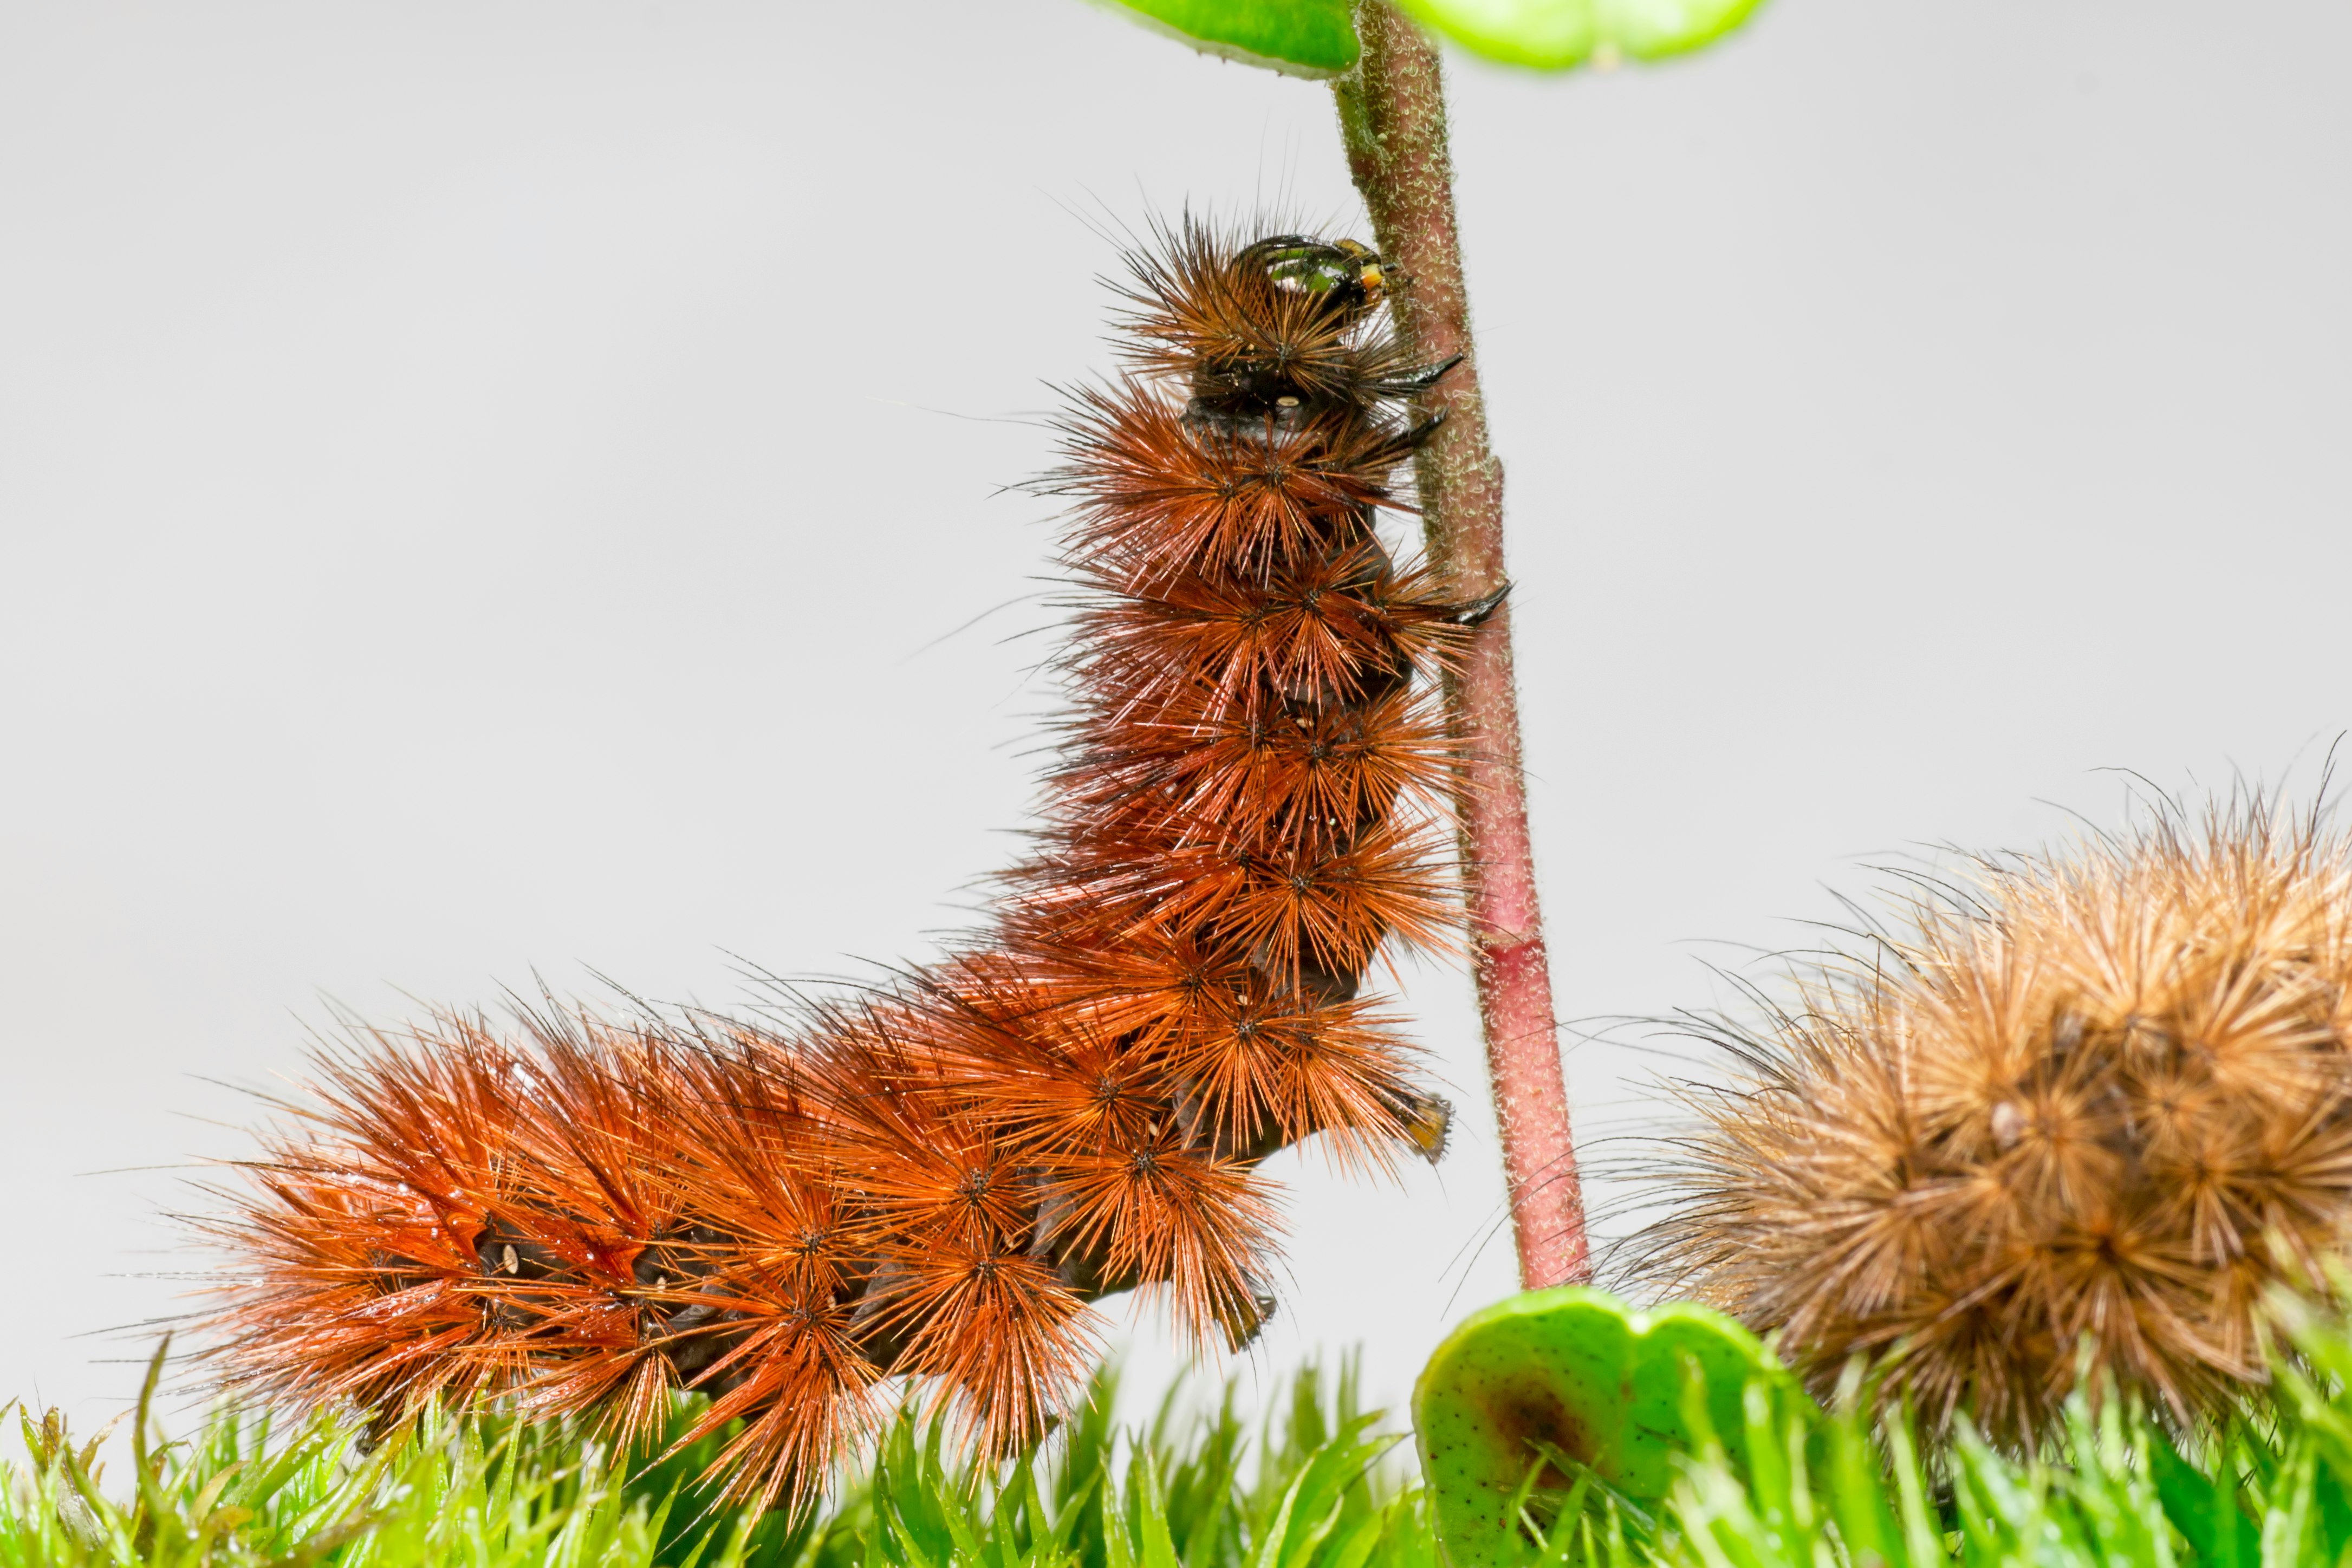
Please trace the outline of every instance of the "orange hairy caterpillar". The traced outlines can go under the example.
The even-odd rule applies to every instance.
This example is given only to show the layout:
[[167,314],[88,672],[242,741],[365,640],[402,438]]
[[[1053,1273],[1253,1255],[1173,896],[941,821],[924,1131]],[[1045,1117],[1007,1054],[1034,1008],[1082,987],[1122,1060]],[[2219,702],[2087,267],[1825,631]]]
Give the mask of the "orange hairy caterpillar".
[[1700,1124],[1669,1184],[1683,1206],[1640,1240],[1640,1270],[1780,1334],[1780,1350],[1826,1393],[1852,1355],[1892,1353],[1885,1386],[1941,1425],[1964,1409],[1996,1439],[2028,1447],[2051,1432],[2082,1373],[2147,1396],[2186,1425],[2221,1416],[2268,1374],[2260,1316],[2267,1290],[2317,1283],[2352,1239],[2352,841],[2322,831],[2317,814],[2291,826],[2257,799],[2209,815],[2201,831],[2168,813],[2132,837],[2097,840],[2074,855],[1984,861],[1967,892],[1915,906],[1911,932],[1885,937],[1879,962],[1822,976],[1766,1030],[1718,1032],[1742,1066],[1736,1088],[1694,1095]]
[[432,1402],[509,1395],[533,1413],[596,1413],[629,1441],[652,1430],[675,1387],[712,1396],[693,1436],[743,1420],[719,1463],[736,1496],[802,1502],[873,1419],[877,1384],[914,1376],[961,1400],[981,1448],[997,1453],[1042,1433],[1077,1386],[1093,1352],[1088,1301],[1130,1288],[1162,1291],[1188,1334],[1243,1345],[1265,1319],[1275,1207],[1259,1164],[1275,1150],[1321,1133],[1338,1159],[1364,1168],[1443,1149],[1446,1106],[1412,1085],[1396,1025],[1359,989],[1383,943],[1442,945],[1459,918],[1442,828],[1458,756],[1427,679],[1492,603],[1452,605],[1424,572],[1391,559],[1374,528],[1400,469],[1433,426],[1402,411],[1451,366],[1413,364],[1381,322],[1389,277],[1362,246],[1286,235],[1246,242],[1189,221],[1130,260],[1122,376],[1075,398],[1063,424],[1067,465],[1044,486],[1073,503],[1065,563],[1082,597],[1062,669],[1071,701],[1033,856],[1008,876],[991,928],[966,948],[871,994],[811,1005],[794,1025],[526,1012],[509,1034],[457,1013],[330,1058],[299,1126],[251,1165],[252,1187],[213,1228],[245,1265],[213,1317],[226,1383],[268,1397],[354,1406],[388,1423]]

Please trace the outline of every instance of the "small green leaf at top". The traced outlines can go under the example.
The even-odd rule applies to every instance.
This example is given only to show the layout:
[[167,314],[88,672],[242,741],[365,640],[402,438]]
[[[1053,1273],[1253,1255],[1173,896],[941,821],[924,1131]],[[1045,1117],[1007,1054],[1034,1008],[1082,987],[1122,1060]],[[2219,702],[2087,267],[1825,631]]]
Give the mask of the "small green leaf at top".
[[1349,0],[1118,0],[1114,8],[1204,53],[1297,76],[1326,78],[1352,68],[1360,53]]
[[1759,8],[1762,0],[1397,0],[1402,9],[1423,24],[1490,59],[1554,71],[1589,64],[1608,65],[1621,58],[1652,60],[1702,48],[1740,26]]
[[1791,1380],[1753,1334],[1719,1313],[1689,1302],[1636,1311],[1604,1291],[1563,1286],[1515,1296],[1471,1316],[1438,1347],[1416,1384],[1412,1409],[1418,1453],[1448,1556],[1458,1564],[1500,1565],[1520,1561],[1532,1547],[1518,1517],[1530,1491],[1583,1493],[1592,1485],[1643,1511],[1654,1511],[1678,1475],[1676,1458],[1718,1441],[1735,1464],[1744,1463],[1746,1390],[1759,1378],[1801,1398]]

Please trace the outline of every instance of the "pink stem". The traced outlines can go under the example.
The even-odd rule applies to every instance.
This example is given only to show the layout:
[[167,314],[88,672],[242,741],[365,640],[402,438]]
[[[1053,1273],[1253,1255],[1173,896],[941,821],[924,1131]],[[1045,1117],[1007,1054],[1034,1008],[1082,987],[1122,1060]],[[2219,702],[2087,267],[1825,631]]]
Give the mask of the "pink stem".
[[[1459,802],[1460,841],[1479,1000],[1523,1285],[1528,1289],[1583,1281],[1590,1273],[1589,1249],[1528,832],[1511,641],[1511,612],[1507,601],[1472,638],[1460,669],[1446,684],[1450,717],[1470,753]],[[1355,16],[1363,52],[1358,69],[1334,85],[1353,179],[1369,209],[1380,254],[1404,277],[1396,293],[1398,326],[1423,363],[1463,359],[1422,402],[1445,421],[1418,457],[1420,496],[1431,561],[1469,602],[1506,587],[1501,466],[1491,452],[1465,290],[1438,55],[1433,44],[1383,0],[1360,0]]]

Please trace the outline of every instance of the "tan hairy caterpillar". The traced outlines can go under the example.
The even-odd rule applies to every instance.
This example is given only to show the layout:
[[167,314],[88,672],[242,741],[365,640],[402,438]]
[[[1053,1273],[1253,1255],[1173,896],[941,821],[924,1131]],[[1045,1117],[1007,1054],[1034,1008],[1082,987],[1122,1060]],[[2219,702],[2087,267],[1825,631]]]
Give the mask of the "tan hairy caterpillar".
[[1088,1302],[1116,1291],[1159,1291],[1193,1337],[1245,1344],[1267,1314],[1275,1213],[1260,1162],[1311,1134],[1359,1169],[1443,1150],[1447,1107],[1412,1083],[1396,1023],[1361,988],[1384,943],[1442,947],[1460,921],[1444,820],[1460,758],[1430,681],[1492,603],[1455,604],[1425,572],[1391,559],[1374,525],[1432,423],[1408,410],[1451,366],[1415,363],[1385,326],[1390,272],[1360,244],[1286,234],[1247,238],[1187,220],[1132,255],[1118,322],[1129,364],[1114,381],[1074,396],[1061,422],[1066,465],[1043,486],[1070,504],[1064,565],[1080,601],[1061,669],[1069,699],[1033,854],[1007,876],[989,926],[945,959],[873,991],[812,1003],[792,1027],[699,1016],[616,1019],[551,1008],[504,1030],[458,1012],[326,1058],[295,1135],[274,1138],[215,1233],[239,1263],[211,1319],[226,1384],[275,1400],[354,1406],[388,1424],[435,1402],[510,1395],[532,1413],[593,1413],[627,1441],[653,1431],[680,1386],[712,1396],[695,1435],[743,1420],[719,1464],[733,1495],[802,1502],[873,1420],[882,1381],[909,1375],[959,1402],[982,1448],[997,1453],[1039,1435],[1075,1392],[1095,1347]]
[[1737,1064],[1730,1084],[1685,1092],[1695,1122],[1656,1177],[1675,1211],[1632,1239],[1627,1272],[1777,1333],[1780,1354],[1827,1398],[1857,1357],[1874,1360],[1882,1397],[1907,1402],[1935,1429],[1965,1412],[1994,1441],[2028,1448],[2059,1437],[2070,1393],[2129,1393],[2186,1427],[2225,1421],[2271,1373],[2263,1324],[2274,1292],[2324,1288],[2352,1246],[2352,843],[2314,810],[2292,821],[2258,793],[2210,807],[2201,823],[2168,806],[2133,832],[2095,839],[2066,853],[1990,857],[1919,892],[1866,956],[1803,975],[1798,997],[1757,1028],[1715,1019],[1706,1030]]

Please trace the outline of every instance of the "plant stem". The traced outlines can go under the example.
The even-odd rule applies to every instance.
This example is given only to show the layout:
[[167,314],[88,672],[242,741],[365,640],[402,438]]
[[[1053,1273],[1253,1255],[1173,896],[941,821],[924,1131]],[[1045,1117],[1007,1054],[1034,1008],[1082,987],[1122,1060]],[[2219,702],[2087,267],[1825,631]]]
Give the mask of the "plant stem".
[[[1475,980],[1523,1286],[1530,1289],[1584,1280],[1591,1272],[1588,1243],[1529,839],[1512,653],[1510,607],[1507,601],[1472,636],[1460,665],[1445,681],[1449,717],[1467,753],[1457,812]],[[1380,255],[1404,277],[1394,295],[1397,327],[1423,363],[1463,357],[1422,402],[1445,419],[1416,460],[1428,556],[1466,602],[1506,587],[1500,465],[1491,453],[1465,289],[1437,49],[1384,0],[1360,0],[1354,16],[1363,51],[1358,68],[1333,84],[1352,176],[1369,209]]]

